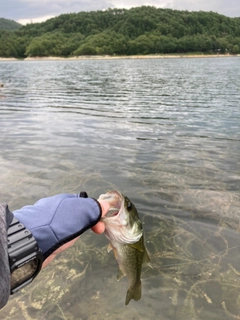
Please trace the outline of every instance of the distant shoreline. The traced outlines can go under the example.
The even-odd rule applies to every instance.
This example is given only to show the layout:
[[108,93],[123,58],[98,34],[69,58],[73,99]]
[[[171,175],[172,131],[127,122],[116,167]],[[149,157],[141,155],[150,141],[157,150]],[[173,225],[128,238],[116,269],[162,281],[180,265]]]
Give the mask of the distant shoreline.
[[49,61],[60,60],[64,61],[77,60],[110,60],[131,59],[164,59],[185,58],[223,58],[236,57],[240,57],[240,54],[233,55],[227,54],[212,54],[214,55],[206,54],[198,54],[194,55],[194,54],[171,55],[171,54],[160,55],[154,54],[156,55],[137,55],[125,56],[127,55],[121,56],[99,55],[66,57],[67,58],[61,57],[56,57],[52,56],[46,57],[29,57],[24,59],[10,58],[1,58],[0,56],[0,61]]

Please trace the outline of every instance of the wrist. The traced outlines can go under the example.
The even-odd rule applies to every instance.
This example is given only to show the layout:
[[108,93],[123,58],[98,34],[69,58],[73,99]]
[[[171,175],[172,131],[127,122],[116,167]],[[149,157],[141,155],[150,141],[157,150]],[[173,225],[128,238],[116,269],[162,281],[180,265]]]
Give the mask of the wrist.
[[31,282],[36,277],[40,270],[43,260],[43,256],[41,251],[38,246],[37,242],[29,230],[27,230],[23,224],[19,222],[15,217],[13,219],[8,229],[7,236],[8,234],[8,250],[9,264],[11,275],[11,294],[15,293]]

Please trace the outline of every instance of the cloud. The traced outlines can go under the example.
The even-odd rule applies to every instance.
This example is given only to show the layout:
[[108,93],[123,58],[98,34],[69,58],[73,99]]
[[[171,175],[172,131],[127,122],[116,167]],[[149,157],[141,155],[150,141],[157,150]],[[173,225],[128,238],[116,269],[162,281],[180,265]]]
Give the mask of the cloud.
[[218,13],[233,17],[236,16],[240,17],[240,1],[234,0],[112,0],[113,7],[122,8],[127,8],[145,5],[148,5],[163,8],[169,8],[178,10],[199,11],[209,11],[218,12]]
[[181,0],[172,0],[168,3],[172,6],[167,6],[178,10],[199,11],[211,11],[226,15],[227,16],[236,17],[236,16],[240,17],[240,2],[235,0]]
[[16,20],[25,19],[35,19],[40,17],[49,16],[57,16],[64,13],[70,13],[83,11],[102,10],[112,7],[112,3],[108,0],[93,0],[89,1],[85,0],[40,0],[2,0],[3,4],[0,5],[0,15],[5,18],[10,19]]
[[109,8],[128,8],[146,5],[158,7],[192,11],[214,11],[229,16],[236,16],[240,17],[240,1],[234,0],[90,0],[92,1],[84,0],[18,0],[1,0],[0,9],[0,17],[11,19],[18,21],[42,21],[48,17],[57,16],[64,13],[70,13],[83,11],[102,10]]
[[32,23],[40,23],[45,21],[56,16],[51,15],[53,16],[49,15],[45,15],[47,16],[36,17],[38,18],[26,19],[18,19],[17,22],[23,25],[29,24]]
[[169,1],[165,0],[127,0],[112,0],[112,5],[117,8],[128,8],[142,6],[149,6],[162,7],[160,8],[166,7]]

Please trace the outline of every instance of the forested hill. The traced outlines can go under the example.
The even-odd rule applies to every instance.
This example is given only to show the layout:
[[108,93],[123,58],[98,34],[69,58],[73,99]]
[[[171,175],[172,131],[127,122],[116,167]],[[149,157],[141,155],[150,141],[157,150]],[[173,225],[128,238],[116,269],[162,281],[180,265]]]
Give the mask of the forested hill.
[[212,12],[192,12],[158,8],[146,6],[129,9],[109,9],[105,11],[97,11],[66,14],[50,19],[43,23],[28,24],[13,32],[0,31],[0,56],[6,57],[47,56],[65,56],[102,54],[119,55],[152,54],[200,52],[205,53],[240,53],[240,18],[231,18]]
[[0,30],[15,30],[19,29],[22,25],[18,23],[13,20],[6,19],[4,18],[0,18]]

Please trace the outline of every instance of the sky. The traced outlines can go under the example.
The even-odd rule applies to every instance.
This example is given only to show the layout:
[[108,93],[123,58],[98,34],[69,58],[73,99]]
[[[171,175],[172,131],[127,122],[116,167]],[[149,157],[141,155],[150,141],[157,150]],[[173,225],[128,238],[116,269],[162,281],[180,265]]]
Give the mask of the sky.
[[25,24],[33,22],[41,22],[64,13],[71,13],[83,11],[87,11],[104,10],[110,8],[124,8],[128,9],[132,7],[138,7],[144,5],[148,5],[163,8],[169,8],[178,10],[199,11],[212,11],[231,17],[240,17],[240,0],[145,0],[77,0],[0,0],[0,18],[4,18],[14,20],[22,24]]

